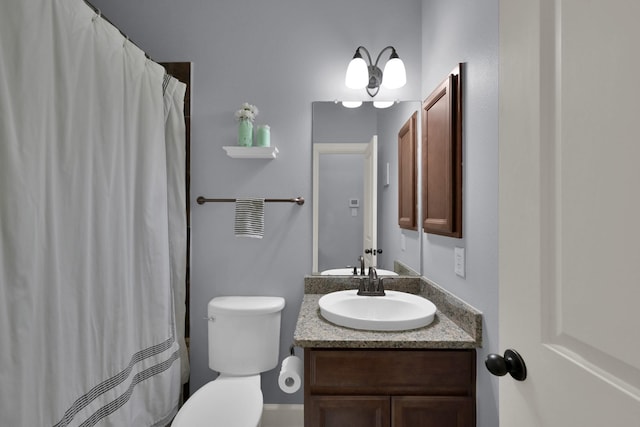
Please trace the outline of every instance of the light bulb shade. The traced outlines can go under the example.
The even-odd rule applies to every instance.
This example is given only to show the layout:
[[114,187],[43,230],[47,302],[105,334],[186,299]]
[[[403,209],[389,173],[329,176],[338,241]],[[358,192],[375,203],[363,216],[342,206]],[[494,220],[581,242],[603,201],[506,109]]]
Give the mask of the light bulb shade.
[[393,105],[394,103],[394,101],[374,101],[372,105],[376,108],[382,109],[387,108]]
[[389,89],[395,89],[403,87],[406,83],[406,72],[404,64],[400,58],[396,56],[394,57],[392,56],[390,60],[386,63],[383,74],[382,86]]
[[357,108],[361,106],[362,105],[362,101],[342,101],[342,105],[346,108]]
[[348,66],[345,78],[345,85],[349,88],[356,89],[360,89],[364,88],[368,85],[369,81],[368,67],[366,63],[362,57],[358,56],[352,59]]

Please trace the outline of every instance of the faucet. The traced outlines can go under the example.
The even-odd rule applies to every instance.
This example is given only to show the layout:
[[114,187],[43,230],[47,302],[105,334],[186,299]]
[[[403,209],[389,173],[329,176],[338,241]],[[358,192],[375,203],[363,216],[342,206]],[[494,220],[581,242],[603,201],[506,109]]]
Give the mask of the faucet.
[[360,285],[358,290],[357,295],[366,296],[384,296],[385,294],[383,283],[383,279],[378,277],[375,267],[369,267],[368,277],[360,279]]

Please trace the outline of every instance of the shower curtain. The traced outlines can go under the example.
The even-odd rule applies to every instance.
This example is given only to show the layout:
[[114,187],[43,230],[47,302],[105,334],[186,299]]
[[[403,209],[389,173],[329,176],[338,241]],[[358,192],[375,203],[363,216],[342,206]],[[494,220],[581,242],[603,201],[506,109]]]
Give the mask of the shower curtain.
[[4,426],[166,426],[177,409],[181,385],[181,320],[184,315],[185,212],[184,187],[184,149],[182,113],[183,84],[165,76],[165,71],[80,0],[3,0],[0,6],[0,424]]

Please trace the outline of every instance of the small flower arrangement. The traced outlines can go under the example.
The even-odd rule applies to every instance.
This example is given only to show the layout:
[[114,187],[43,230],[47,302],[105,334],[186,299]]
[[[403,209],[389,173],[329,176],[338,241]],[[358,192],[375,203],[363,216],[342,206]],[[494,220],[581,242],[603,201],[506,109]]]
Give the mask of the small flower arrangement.
[[245,102],[242,105],[240,109],[235,112],[235,116],[238,121],[247,120],[253,122],[259,112],[258,108],[255,106]]

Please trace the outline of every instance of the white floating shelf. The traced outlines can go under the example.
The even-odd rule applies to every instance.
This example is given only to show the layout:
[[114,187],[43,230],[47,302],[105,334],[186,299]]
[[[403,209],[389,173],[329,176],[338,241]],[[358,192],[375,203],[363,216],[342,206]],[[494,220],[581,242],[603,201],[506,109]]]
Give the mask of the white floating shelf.
[[253,147],[231,146],[223,146],[222,148],[224,149],[229,157],[236,158],[242,158],[249,159],[247,158],[262,159],[275,159],[279,152],[276,146],[264,147]]

